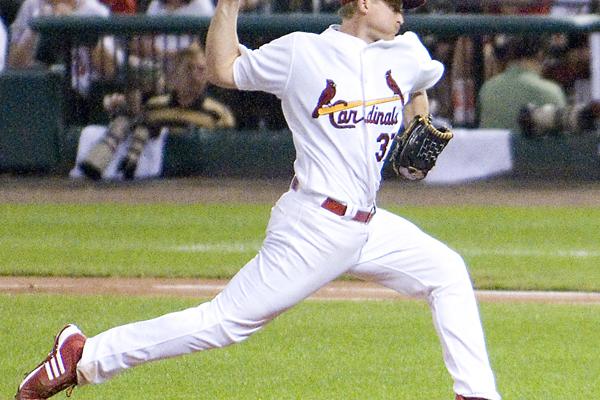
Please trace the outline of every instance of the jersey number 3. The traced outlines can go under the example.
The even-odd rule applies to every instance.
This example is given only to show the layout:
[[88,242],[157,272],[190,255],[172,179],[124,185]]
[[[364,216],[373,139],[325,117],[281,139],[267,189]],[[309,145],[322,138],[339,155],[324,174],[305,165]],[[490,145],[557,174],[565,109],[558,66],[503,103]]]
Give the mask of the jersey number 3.
[[392,140],[394,139],[395,135],[395,133],[390,134],[388,133],[382,133],[377,137],[377,142],[380,143],[380,147],[378,153],[377,151],[375,155],[377,161],[380,162],[384,159],[389,145]]

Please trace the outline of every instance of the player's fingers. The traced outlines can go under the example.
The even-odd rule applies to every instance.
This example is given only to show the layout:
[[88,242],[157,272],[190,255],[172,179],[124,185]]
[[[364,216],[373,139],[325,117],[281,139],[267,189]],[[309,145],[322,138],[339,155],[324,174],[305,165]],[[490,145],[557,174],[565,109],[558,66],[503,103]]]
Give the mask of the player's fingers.
[[420,170],[416,169],[412,167],[404,167],[400,166],[399,168],[398,166],[398,171],[401,176],[407,179],[412,181],[424,179],[426,175],[426,173]]

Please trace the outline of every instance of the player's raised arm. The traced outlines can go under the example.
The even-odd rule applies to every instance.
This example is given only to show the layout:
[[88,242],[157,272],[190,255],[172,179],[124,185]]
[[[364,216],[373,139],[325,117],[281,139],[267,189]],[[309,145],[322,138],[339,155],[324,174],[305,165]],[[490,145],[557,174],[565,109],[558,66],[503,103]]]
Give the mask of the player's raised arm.
[[239,12],[239,0],[219,0],[208,30],[206,42],[206,50],[207,66],[209,81],[216,85],[228,88],[236,88],[233,76],[233,64],[236,58],[240,55],[239,44],[237,33],[237,19]]

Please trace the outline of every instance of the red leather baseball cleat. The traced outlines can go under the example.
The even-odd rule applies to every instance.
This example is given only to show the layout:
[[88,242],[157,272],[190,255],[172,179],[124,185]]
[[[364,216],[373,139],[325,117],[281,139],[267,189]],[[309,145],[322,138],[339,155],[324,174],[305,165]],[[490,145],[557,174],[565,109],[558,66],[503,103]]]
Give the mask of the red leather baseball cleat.
[[77,363],[81,358],[86,338],[83,334],[75,325],[69,324],[64,327],[58,334],[55,339],[54,346],[44,361],[43,361],[32,371],[26,376],[19,386],[18,390],[15,397],[16,400],[35,400],[46,399],[63,390],[74,387],[77,383],[77,375],[76,371]]

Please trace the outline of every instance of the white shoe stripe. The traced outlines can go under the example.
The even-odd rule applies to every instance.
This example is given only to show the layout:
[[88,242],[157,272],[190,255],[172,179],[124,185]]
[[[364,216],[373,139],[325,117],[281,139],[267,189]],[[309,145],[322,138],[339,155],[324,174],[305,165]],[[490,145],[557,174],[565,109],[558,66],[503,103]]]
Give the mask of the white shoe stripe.
[[60,374],[64,374],[66,370],[65,369],[60,351],[57,351],[56,356],[56,358],[58,365],[60,373]]
[[60,334],[58,338],[57,349],[60,349],[67,338],[74,334],[81,334],[81,332],[76,326],[71,324],[66,327],[65,328]]
[[60,372],[55,358],[51,358],[50,363],[53,372],[56,378],[58,378],[61,374]]
[[54,375],[53,374],[49,363],[47,362],[43,364],[45,365],[44,366],[49,380],[52,381],[54,379]]
[[19,387],[19,391],[27,382],[27,381],[37,373],[43,366],[44,365],[40,365],[34,370],[29,373],[24,379],[21,383]]

